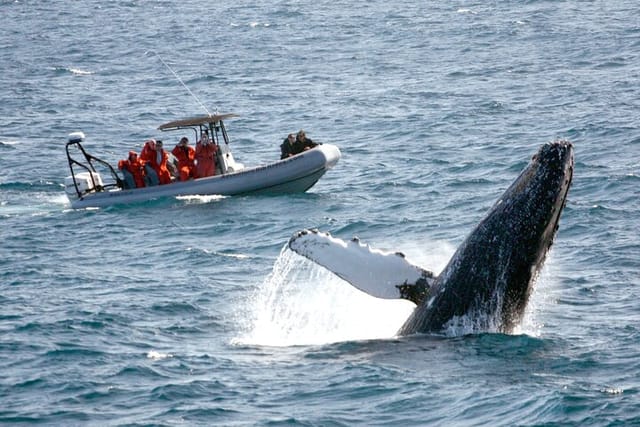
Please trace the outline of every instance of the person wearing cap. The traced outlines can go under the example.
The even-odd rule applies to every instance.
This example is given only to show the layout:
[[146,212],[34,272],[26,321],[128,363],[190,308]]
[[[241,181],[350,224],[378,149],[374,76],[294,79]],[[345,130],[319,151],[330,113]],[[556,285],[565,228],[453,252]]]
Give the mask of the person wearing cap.
[[[168,153],[163,148],[163,142],[160,140],[151,140],[146,142],[140,156],[141,159],[146,162],[145,166],[146,166],[147,175],[151,176],[153,174],[149,170],[153,170],[157,176],[157,182],[162,185],[171,183],[171,176],[167,167]],[[151,185],[156,184],[152,182]]]
[[208,133],[203,132],[200,139],[196,144],[196,149],[195,151],[197,175],[199,177],[206,177],[215,175],[215,171],[217,147],[215,143],[209,138]]
[[121,160],[118,163],[118,168],[122,171],[125,181],[125,189],[138,188],[145,187],[145,183],[144,162],[139,159],[137,153],[134,151],[129,151],[127,159]]
[[178,169],[180,181],[185,181],[191,178],[197,178],[195,160],[195,151],[192,147],[188,145],[189,142],[187,137],[182,137],[179,142],[172,151],[172,153],[178,161]]

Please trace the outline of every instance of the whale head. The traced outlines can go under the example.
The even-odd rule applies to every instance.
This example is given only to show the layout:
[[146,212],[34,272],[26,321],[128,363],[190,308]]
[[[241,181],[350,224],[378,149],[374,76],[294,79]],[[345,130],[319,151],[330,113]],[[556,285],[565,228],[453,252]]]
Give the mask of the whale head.
[[510,332],[522,319],[536,279],[557,231],[560,215],[565,205],[573,173],[573,147],[570,142],[562,140],[543,145],[533,157],[528,165],[492,207],[486,216],[463,242],[432,286],[426,299],[420,303],[398,333],[403,335],[412,333],[439,332],[461,321],[480,330],[496,330],[500,332]]

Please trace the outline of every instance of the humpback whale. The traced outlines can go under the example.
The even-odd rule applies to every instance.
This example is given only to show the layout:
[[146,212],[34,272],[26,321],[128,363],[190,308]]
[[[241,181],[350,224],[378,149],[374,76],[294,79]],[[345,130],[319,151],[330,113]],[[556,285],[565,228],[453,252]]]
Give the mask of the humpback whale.
[[542,145],[525,168],[458,248],[439,276],[412,263],[401,252],[386,252],[370,248],[355,238],[349,241],[344,241],[319,230],[303,230],[295,233],[288,243],[290,249],[329,270],[362,291],[379,298],[402,298],[414,302],[416,307],[397,334],[406,335],[417,333],[441,333],[452,327],[472,324],[474,331],[493,331],[509,333],[521,322],[535,282],[558,229],[560,215],[565,205],[573,174],[573,146],[569,141],[559,140]]

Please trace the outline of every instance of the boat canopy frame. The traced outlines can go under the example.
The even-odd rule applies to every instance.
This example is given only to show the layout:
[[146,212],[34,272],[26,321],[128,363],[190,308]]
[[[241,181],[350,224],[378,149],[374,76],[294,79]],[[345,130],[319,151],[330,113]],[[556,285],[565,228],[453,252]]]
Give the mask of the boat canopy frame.
[[202,133],[206,132],[215,144],[219,146],[221,137],[226,146],[230,141],[223,121],[229,118],[238,117],[238,115],[233,113],[226,114],[217,114],[204,116],[200,116],[168,122],[159,126],[158,129],[162,131],[174,131],[186,129],[192,130],[195,134],[195,141],[197,141]]
[[[88,153],[81,144],[85,136],[75,138],[70,138],[65,147],[69,166],[75,189],[77,194],[80,199],[88,192],[100,191],[104,191],[110,188],[124,188],[124,182],[119,176],[116,171],[110,163]],[[74,165],[81,169],[89,173],[93,188],[83,193],[78,185],[74,169]],[[113,179],[113,183],[105,184],[96,180],[94,174],[100,174],[96,167],[96,163],[105,167],[110,173]],[[73,146],[85,157],[83,162],[72,157],[71,150]]]

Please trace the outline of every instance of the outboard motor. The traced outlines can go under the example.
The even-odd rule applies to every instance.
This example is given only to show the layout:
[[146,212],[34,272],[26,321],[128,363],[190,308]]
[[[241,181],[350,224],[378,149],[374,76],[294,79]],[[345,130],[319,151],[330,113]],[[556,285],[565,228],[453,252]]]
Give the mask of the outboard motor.
[[[64,182],[66,194],[73,197],[78,197],[78,193],[83,194],[102,188],[103,184],[100,174],[96,172],[81,172],[71,176],[66,177]],[[76,192],[76,186],[77,184],[77,191]]]

